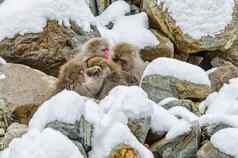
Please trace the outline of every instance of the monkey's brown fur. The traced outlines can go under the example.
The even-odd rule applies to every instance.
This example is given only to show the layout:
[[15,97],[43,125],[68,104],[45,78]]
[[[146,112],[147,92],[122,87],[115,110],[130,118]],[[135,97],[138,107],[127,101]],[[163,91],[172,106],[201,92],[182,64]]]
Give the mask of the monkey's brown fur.
[[139,49],[130,44],[126,43],[119,43],[113,47],[111,58],[115,63],[121,66],[122,70],[127,72],[131,75],[136,77],[138,81],[140,80],[142,75],[145,68],[145,64],[143,60],[141,58],[139,52],[140,52]]

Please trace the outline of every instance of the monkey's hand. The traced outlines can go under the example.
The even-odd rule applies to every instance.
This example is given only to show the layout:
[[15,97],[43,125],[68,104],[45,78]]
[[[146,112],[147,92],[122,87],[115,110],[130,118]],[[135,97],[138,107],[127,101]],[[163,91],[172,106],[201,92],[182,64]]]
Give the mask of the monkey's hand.
[[101,67],[97,66],[95,66],[88,68],[86,71],[87,75],[90,76],[94,76],[99,75],[100,71],[101,73],[102,71]]

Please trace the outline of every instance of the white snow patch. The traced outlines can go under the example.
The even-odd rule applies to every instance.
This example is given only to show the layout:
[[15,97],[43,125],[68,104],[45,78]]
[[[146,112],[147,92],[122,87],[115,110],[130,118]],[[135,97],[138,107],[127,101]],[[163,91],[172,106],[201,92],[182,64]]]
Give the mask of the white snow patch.
[[232,78],[234,79],[230,79],[229,82],[231,84],[238,84],[238,78]]
[[148,19],[147,14],[143,12],[138,14],[129,16],[124,16],[117,19],[114,23],[114,27],[110,30],[103,26],[98,25],[98,29],[102,37],[103,37],[109,40],[113,45],[122,42],[126,42],[136,46],[141,49],[147,46],[155,46],[159,44],[159,42],[155,35],[148,29]]
[[237,94],[238,88],[238,84],[231,83],[233,84],[224,84],[224,85],[217,94],[216,92],[209,95],[205,101],[201,103],[200,107],[201,111],[207,108],[206,114],[228,114],[237,115],[238,113],[238,92]]
[[105,113],[104,121],[109,122],[113,122],[115,121],[127,124],[128,118],[136,119],[148,117],[151,115],[153,109],[152,105],[154,104],[148,97],[146,93],[145,93],[143,89],[137,86],[133,86],[129,87],[125,86],[119,86],[112,89],[107,97],[106,97],[100,102],[100,106],[103,110]]
[[233,0],[197,0],[195,4],[194,1],[188,0],[183,0],[183,2],[175,0],[158,0],[159,5],[163,2],[168,10],[171,16],[175,19],[176,23],[176,25],[180,27],[184,33],[188,34],[194,38],[199,39],[204,36],[209,36],[207,35],[213,36],[218,33],[222,32],[229,23],[231,23],[232,19],[233,9],[235,5]]
[[198,84],[204,84],[210,86],[210,81],[205,71],[199,67],[195,65],[190,64],[185,62],[174,59],[163,57],[153,60],[148,66],[147,66],[143,74],[143,78],[147,76],[154,75],[158,74],[164,76],[171,76],[181,80],[184,80],[192,82]]
[[7,37],[10,38],[14,37],[17,34],[33,33],[37,33],[43,31],[43,28],[46,24],[47,20],[58,20],[60,24],[64,24],[66,26],[70,26],[70,20],[73,20],[81,27],[86,31],[90,31],[90,24],[94,22],[95,18],[91,12],[88,6],[84,0],[21,0],[20,5],[16,5],[20,2],[17,0],[5,0],[0,6],[0,40],[1,40]]
[[216,125],[222,124],[229,125],[229,126],[238,128],[238,115],[227,115],[211,114],[207,114],[200,117],[199,122],[200,126],[203,127],[203,126]]
[[54,96],[47,101],[42,104],[34,115],[29,124],[29,128],[32,129],[34,128],[39,130],[43,130],[48,123],[55,121],[61,121],[67,123],[75,123],[75,121],[80,120],[81,116],[84,112],[85,110],[85,106],[86,102],[88,99],[79,95],[75,92],[66,90],[63,90],[63,91]]
[[155,104],[154,107],[153,105],[154,110],[152,114],[151,124],[152,128],[153,131],[159,133],[164,132],[168,132],[166,136],[167,139],[172,139],[185,134],[191,131],[191,125],[187,122],[183,120],[180,120],[171,114],[165,109],[162,107]]
[[37,130],[31,130],[29,131],[24,135],[20,138],[17,138],[13,140],[10,144],[8,149],[7,149],[2,153],[1,158],[33,158],[83,158],[83,157],[77,147],[65,136],[59,132],[49,128],[40,132]]
[[0,57],[0,66],[6,64],[7,63],[4,59]]
[[162,106],[168,104],[168,103],[173,101],[177,101],[178,99],[173,97],[170,97],[166,98],[162,100],[157,104],[160,106]]
[[122,144],[126,144],[130,146],[138,152],[141,158],[153,158],[151,151],[150,151],[140,143],[139,142],[136,138],[131,132],[129,128],[125,125],[121,123],[114,123],[116,124],[111,124],[109,128],[105,129],[105,131],[101,131],[95,135],[95,138],[93,142],[93,149],[91,153],[90,154],[90,158],[102,158],[107,157],[110,153],[110,151],[117,146]]
[[114,2],[105,10],[98,16],[96,18],[97,22],[98,22],[103,25],[106,25],[110,23],[111,22],[113,22],[118,18],[125,15],[125,14],[130,12],[130,8],[129,4],[122,0],[120,0],[115,2]]
[[222,130],[221,130],[215,133],[211,138],[211,143],[222,152],[235,157],[236,158],[238,158],[238,152],[237,148],[238,144],[238,128],[227,128]]
[[173,107],[168,110],[170,114],[171,114],[177,117],[184,119],[185,121],[192,122],[199,120],[199,117],[190,111],[186,108],[181,106],[177,106]]

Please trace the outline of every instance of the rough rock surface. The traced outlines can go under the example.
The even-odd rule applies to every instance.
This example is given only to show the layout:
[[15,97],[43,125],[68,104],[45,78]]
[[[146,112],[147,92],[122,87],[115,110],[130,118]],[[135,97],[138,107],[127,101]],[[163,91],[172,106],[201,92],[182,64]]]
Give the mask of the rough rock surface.
[[147,93],[149,97],[149,98],[158,103],[159,102],[164,99],[168,97],[173,97],[183,99],[197,99],[201,100],[205,98],[209,93],[209,88],[207,85],[203,85],[195,84],[191,82],[179,80],[173,77],[168,76],[152,75],[151,76],[147,76],[143,79],[142,83],[142,87]]
[[219,67],[214,71],[209,74],[209,78],[211,81],[211,91],[217,91],[222,87],[224,83],[228,83],[230,79],[235,78],[237,78],[238,76],[238,68],[235,66],[231,64],[227,64]]
[[144,0],[143,3],[143,8],[151,19],[152,26],[157,29],[160,30],[168,36],[176,45],[179,51],[190,54],[191,53],[195,53],[205,51],[210,51],[219,50],[223,52],[224,52],[230,49],[234,46],[234,43],[237,38],[237,35],[233,32],[237,32],[238,14],[238,1],[233,1],[236,3],[234,8],[233,11],[233,15],[232,22],[228,25],[227,26],[223,32],[218,34],[214,37],[210,36],[204,36],[200,39],[195,39],[192,37],[186,34],[184,34],[182,30],[177,25],[176,27],[176,22],[169,13],[165,10],[163,5],[157,5],[157,0]]
[[39,71],[23,65],[17,64],[12,64],[8,63],[1,67],[1,72],[5,75],[5,79],[1,79],[0,86],[0,98],[4,99],[7,103],[8,107],[13,114],[15,119],[22,123],[27,124],[34,111],[38,108],[37,107],[50,97],[54,93],[55,89],[55,85],[57,80],[53,77],[47,75]]
[[197,153],[197,158],[232,158],[232,156],[227,155],[221,152],[217,149],[209,142],[205,144],[199,149],[199,151]]
[[121,144],[123,145],[120,145],[114,148],[109,155],[108,158],[140,158],[140,157],[137,151],[131,147],[125,144]]
[[[8,146],[12,140],[18,137],[20,137],[25,133],[27,132],[27,126],[22,124],[16,123],[14,123],[10,125],[7,130],[4,137],[0,143],[0,144],[3,148],[2,149],[8,147]],[[0,149],[1,150],[1,147]]]
[[181,136],[172,140],[169,140],[163,139],[156,143],[152,145],[152,150],[155,151],[159,152],[162,157],[165,158],[194,158],[198,149],[199,149],[200,138],[201,136],[201,131],[197,124],[192,127],[192,131],[188,134],[189,135]]
[[86,33],[81,30],[76,24],[72,22],[72,29],[60,25],[55,21],[48,21],[47,25],[44,27],[43,32],[39,33],[30,33],[23,35],[18,35],[11,39],[5,39],[0,42],[0,54],[3,58],[9,62],[23,64],[42,71],[48,74],[52,75],[57,76],[59,67],[72,57],[74,54],[78,53],[82,44],[90,38],[98,36],[97,32]]
[[147,61],[151,61],[159,57],[168,57],[173,58],[174,56],[174,46],[172,42],[166,37],[161,33],[157,31],[153,30],[152,31],[156,37],[157,37],[160,42],[159,45],[158,45],[154,47],[146,47],[140,51],[143,60]]

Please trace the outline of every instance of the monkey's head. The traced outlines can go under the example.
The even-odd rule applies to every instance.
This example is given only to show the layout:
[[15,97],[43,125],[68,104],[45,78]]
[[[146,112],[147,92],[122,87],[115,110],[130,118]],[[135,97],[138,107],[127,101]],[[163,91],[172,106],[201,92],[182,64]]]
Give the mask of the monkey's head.
[[61,67],[58,79],[59,79],[57,85],[58,89],[63,89],[74,90],[78,89],[76,88],[81,85],[81,83],[85,82],[85,69],[81,64],[74,62],[69,62],[67,63]]
[[86,42],[83,48],[84,55],[85,54],[89,56],[100,56],[106,58],[104,59],[109,59],[110,51],[110,46],[109,42],[105,39],[103,38],[99,38],[100,37],[96,38],[93,38]]
[[113,61],[121,66],[122,70],[127,71],[131,71],[129,70],[133,69],[133,65],[139,60],[141,60],[139,54],[139,49],[132,45],[127,43],[122,43],[115,45],[113,48],[113,52],[111,57]]

